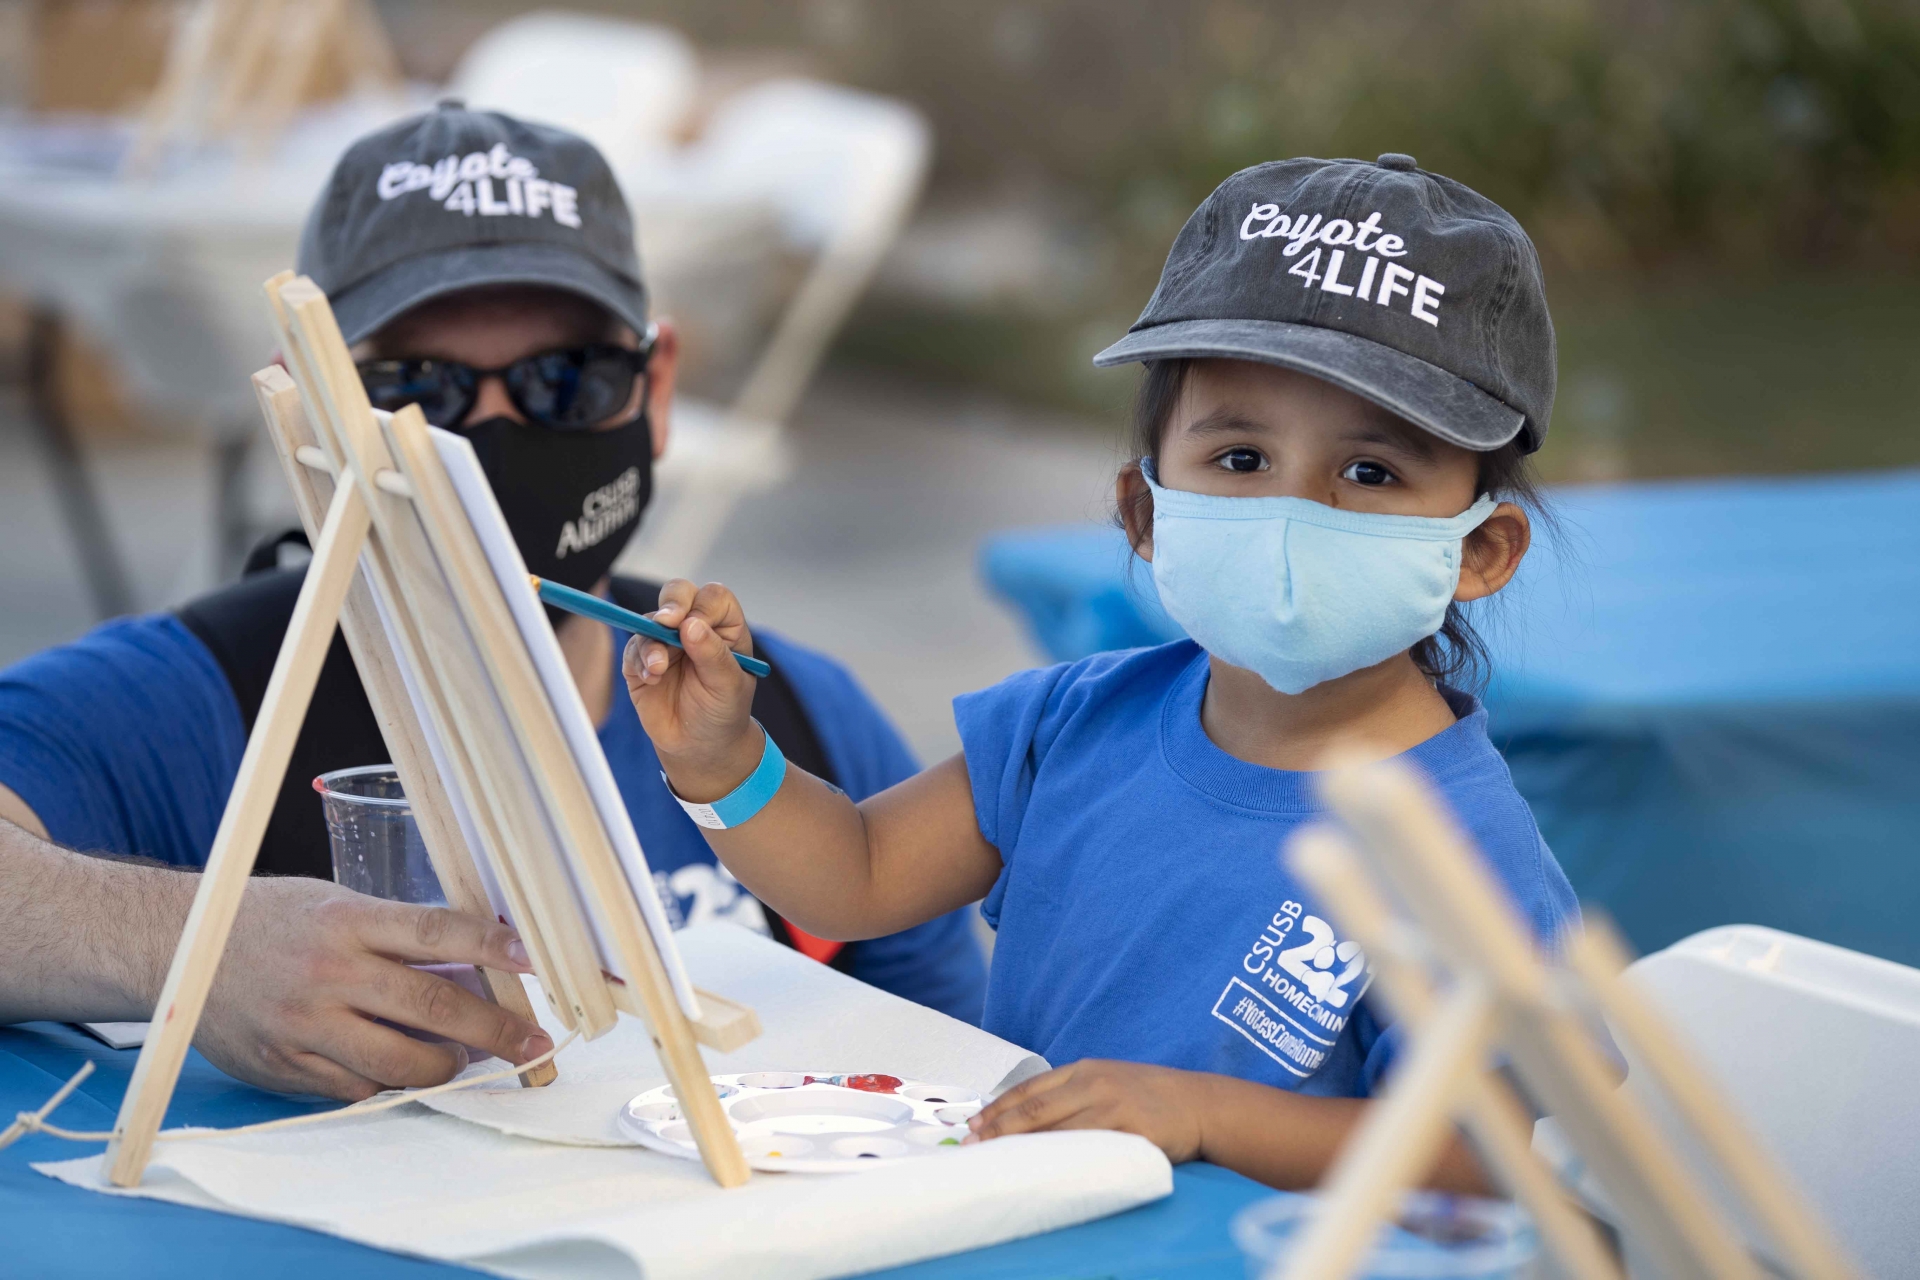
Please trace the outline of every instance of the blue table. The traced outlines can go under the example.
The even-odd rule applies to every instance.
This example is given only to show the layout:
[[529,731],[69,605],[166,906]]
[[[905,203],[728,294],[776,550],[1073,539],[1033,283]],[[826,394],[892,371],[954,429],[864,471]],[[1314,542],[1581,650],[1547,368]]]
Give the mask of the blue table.
[[[1539,537],[1516,582],[1482,618],[1496,672],[1486,696],[1494,739],[1583,901],[1605,908],[1644,952],[1719,923],[1759,923],[1911,965],[1920,965],[1920,689],[1920,472],[1628,484],[1557,491],[1565,537]],[[1041,649],[1057,661],[1178,636],[1153,597],[1151,574],[1110,526],[1011,532],[983,547],[980,567],[990,586],[1021,611]]]
[[[222,1277],[355,1277],[359,1280],[406,1280],[481,1275],[468,1269],[389,1254],[315,1232],[157,1202],[109,1197],[67,1186],[32,1171],[30,1162],[68,1159],[99,1150],[34,1134],[0,1153],[0,1274],[50,1280],[68,1277],[139,1276],[147,1280],[218,1280]],[[1037,1280],[1054,1277],[1124,1280],[1238,1280],[1245,1273],[1227,1234],[1227,1221],[1240,1207],[1271,1193],[1246,1179],[1210,1165],[1177,1168],[1172,1197],[1102,1221],[882,1273],[889,1280]],[[35,1023],[0,1029],[0,1116],[36,1108],[86,1059],[98,1069],[52,1119],[67,1128],[110,1129],[137,1053],[111,1050],[69,1026]],[[166,1123],[231,1126],[319,1109],[331,1104],[272,1095],[230,1079],[195,1053],[189,1056]]]

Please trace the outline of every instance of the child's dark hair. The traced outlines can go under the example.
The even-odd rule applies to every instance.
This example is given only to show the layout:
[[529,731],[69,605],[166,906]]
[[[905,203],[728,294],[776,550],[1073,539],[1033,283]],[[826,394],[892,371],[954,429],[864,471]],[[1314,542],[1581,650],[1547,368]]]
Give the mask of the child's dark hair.
[[[1431,680],[1476,693],[1482,690],[1492,671],[1487,646],[1459,602],[1450,603],[1440,631],[1414,645],[1409,653],[1419,670]],[[1133,460],[1157,460],[1163,435],[1177,404],[1193,360],[1180,358],[1149,361],[1135,400],[1131,446]],[[1528,456],[1515,441],[1479,455],[1478,492],[1519,504],[1551,533],[1556,523],[1543,495]],[[1151,527],[1151,495],[1141,487],[1131,500],[1133,510],[1120,512],[1123,528],[1144,530]]]

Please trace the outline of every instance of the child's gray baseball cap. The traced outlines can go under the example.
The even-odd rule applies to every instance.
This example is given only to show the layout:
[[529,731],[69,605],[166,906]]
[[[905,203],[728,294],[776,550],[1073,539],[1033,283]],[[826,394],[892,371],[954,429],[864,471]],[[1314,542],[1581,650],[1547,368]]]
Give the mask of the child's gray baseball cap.
[[1446,440],[1480,452],[1517,440],[1523,452],[1538,450],[1547,431],[1556,385],[1556,349],[1538,254],[1515,218],[1459,182],[1420,170],[1412,157],[1390,152],[1373,162],[1301,158],[1263,164],[1233,174],[1212,193],[1179,231],[1153,297],[1126,336],[1093,358],[1099,366],[1182,357],[1240,358],[1290,368],[1344,387]]
[[526,122],[498,112],[469,111],[456,98],[358,140],[346,150],[307,219],[295,268],[325,290],[348,343],[368,337],[399,314],[440,295],[489,284],[543,285],[575,293],[596,301],[638,333],[647,327],[647,305],[630,212],[605,160],[588,140],[558,128]]

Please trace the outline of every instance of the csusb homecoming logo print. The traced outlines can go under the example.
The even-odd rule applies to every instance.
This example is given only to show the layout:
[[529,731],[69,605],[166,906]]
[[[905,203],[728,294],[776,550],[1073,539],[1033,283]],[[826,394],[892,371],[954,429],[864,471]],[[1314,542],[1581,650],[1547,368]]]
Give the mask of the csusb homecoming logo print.
[[1210,1011],[1293,1075],[1305,1080],[1323,1063],[1372,977],[1362,949],[1354,940],[1339,940],[1332,925],[1292,900],[1284,902],[1245,953],[1241,967],[1245,974],[1232,977]]

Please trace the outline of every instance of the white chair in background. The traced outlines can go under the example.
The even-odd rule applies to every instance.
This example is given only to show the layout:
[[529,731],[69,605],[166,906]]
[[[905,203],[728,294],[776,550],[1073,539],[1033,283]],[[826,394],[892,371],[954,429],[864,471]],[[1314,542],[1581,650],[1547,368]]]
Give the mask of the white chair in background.
[[923,116],[903,102],[816,81],[782,79],[763,82],[719,104],[702,135],[669,168],[637,168],[621,175],[632,193],[674,188],[726,206],[771,208],[786,247],[810,263],[731,406],[722,412],[693,403],[675,422],[680,441],[671,448],[658,473],[654,506],[643,529],[618,566],[622,572],[651,576],[696,574],[740,498],[777,482],[787,473],[782,431],[821,360],[908,219],[925,177],[932,137]]
[[[1626,972],[1688,1041],[1698,1060],[1867,1273],[1882,1280],[1920,1275],[1920,970],[1759,926],[1734,925],[1704,931],[1636,962]],[[1644,1085],[1646,1074],[1630,1055],[1626,1089],[1659,1114],[1665,1103]],[[1549,1154],[1559,1145],[1553,1121],[1542,1121],[1535,1144]],[[1652,1276],[1629,1252],[1630,1271],[1637,1277]],[[1604,1219],[1606,1205],[1592,1205]]]
[[542,10],[519,16],[489,30],[466,51],[446,88],[447,94],[463,98],[471,108],[500,110],[533,121],[555,125],[583,135],[599,148],[616,172],[667,151],[692,104],[699,76],[697,53],[685,37],[670,27],[562,10]]

